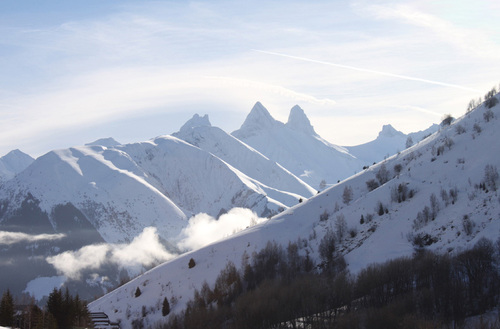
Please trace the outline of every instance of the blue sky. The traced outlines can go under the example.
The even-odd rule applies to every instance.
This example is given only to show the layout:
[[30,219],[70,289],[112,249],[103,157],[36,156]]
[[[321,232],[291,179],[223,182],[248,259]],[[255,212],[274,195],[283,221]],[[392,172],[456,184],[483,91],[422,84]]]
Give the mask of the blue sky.
[[374,139],[383,124],[391,123],[395,128],[406,133],[423,129],[440,120],[444,114],[463,115],[470,99],[479,97],[500,81],[500,5],[495,1],[217,1],[4,1],[0,1],[0,156],[16,147],[36,157],[52,149],[80,145],[102,137],[113,137],[122,143],[146,140],[153,137],[174,132],[195,113],[209,114],[212,124],[229,132],[238,129],[255,102],[260,100],[277,120],[286,121],[290,108],[297,104],[304,109],[318,133],[331,142],[340,145],[354,145]]

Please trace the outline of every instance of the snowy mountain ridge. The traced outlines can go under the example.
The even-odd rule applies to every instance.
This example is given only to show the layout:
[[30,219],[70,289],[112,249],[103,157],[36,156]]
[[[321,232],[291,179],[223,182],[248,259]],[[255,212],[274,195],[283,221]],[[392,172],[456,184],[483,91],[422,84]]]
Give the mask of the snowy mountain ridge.
[[[269,149],[256,148],[212,125],[207,115],[201,116],[196,114],[172,135],[160,136],[144,142],[122,144],[111,138],[100,139],[87,145],[52,151],[36,159],[27,158],[25,170],[20,166],[12,177],[0,185],[0,234],[19,233],[33,235],[34,241],[26,239],[7,246],[0,251],[2,257],[14,257],[17,261],[0,273],[0,282],[19,292],[25,289],[30,292],[48,282],[64,282],[66,272],[45,260],[84,257],[97,244],[108,244],[113,247],[99,249],[104,256],[94,263],[88,263],[83,282],[69,281],[77,290],[88,294],[86,298],[102,292],[120,281],[122,263],[104,266],[106,260],[115,252],[138,240],[152,239],[163,246],[154,261],[160,262],[185,249],[186,232],[198,221],[214,222],[220,217],[247,220],[235,226],[235,230],[246,227],[260,221],[259,217],[269,217],[317,194],[317,190],[335,182],[330,174],[339,180],[361,170],[361,161],[349,153],[347,148],[332,144],[317,135],[303,110],[297,105],[291,109],[288,122],[284,124],[274,119],[262,104],[257,102],[243,124],[241,132],[267,145]],[[20,276],[14,275],[27,266],[31,269]],[[241,215],[241,208],[251,209],[250,214]],[[38,235],[49,236],[47,241],[39,242]],[[142,270],[135,265],[135,270],[129,275],[135,275]],[[315,188],[305,182],[306,178],[315,184]],[[320,177],[328,182],[321,186]],[[345,168],[343,173],[334,168]],[[143,264],[155,264],[150,260]]]
[[[356,273],[368,264],[413,254],[414,250],[427,249],[443,253],[454,253],[472,246],[483,237],[496,241],[500,235],[500,199],[498,189],[500,182],[498,174],[500,159],[494,149],[500,136],[500,104],[488,109],[484,104],[449,125],[443,125],[437,133],[405,150],[344,180],[319,194],[275,216],[269,220],[225,239],[178,257],[149,271],[101,298],[89,304],[90,311],[105,311],[113,321],[120,321],[122,328],[130,328],[133,320],[141,318],[145,326],[152,326],[165,319],[161,313],[161,302],[165,297],[176,302],[171,305],[173,313],[182,311],[196,289],[200,290],[204,281],[212,288],[218,273],[231,261],[239,268],[244,254],[249,255],[264,248],[269,240],[285,246],[290,242],[296,242],[300,253],[309,255],[317,264],[322,261],[318,250],[322,239],[332,230],[339,239],[337,249],[344,255],[351,273]],[[142,292],[139,298],[133,295],[138,286]],[[191,258],[197,263],[194,267],[187,266]],[[141,311],[145,306],[146,314]]]

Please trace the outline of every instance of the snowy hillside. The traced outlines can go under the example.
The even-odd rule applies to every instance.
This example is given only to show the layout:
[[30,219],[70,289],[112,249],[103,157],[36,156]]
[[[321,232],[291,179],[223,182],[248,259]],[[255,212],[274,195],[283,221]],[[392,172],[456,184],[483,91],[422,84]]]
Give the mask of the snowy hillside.
[[[333,231],[339,240],[337,248],[345,257],[351,272],[356,273],[368,264],[411,254],[416,250],[424,248],[451,254],[470,247],[483,237],[496,241],[500,235],[500,200],[498,191],[500,159],[496,148],[500,137],[500,105],[489,109],[482,105],[450,125],[445,125],[435,134],[406,150],[343,181],[302,203],[291,208],[263,223],[223,240],[176,258],[159,266],[90,304],[90,311],[105,311],[113,321],[121,321],[121,328],[130,328],[132,320],[143,319],[145,326],[152,326],[166,318],[161,315],[161,302],[165,297],[171,300],[172,313],[183,310],[195,289],[199,290],[205,280],[212,288],[218,274],[230,260],[239,268],[244,254],[249,255],[264,248],[269,240],[286,246],[290,242],[296,242],[302,255],[308,254],[317,265],[322,260],[317,249],[324,237]],[[283,125],[272,121],[260,107],[261,115],[249,121],[238,135],[247,140],[252,139],[252,121],[285,129]],[[189,269],[188,263],[191,257],[197,265]],[[134,293],[138,287],[142,293],[137,298]]]
[[[140,273],[142,267],[166,260],[179,251],[175,245],[182,231],[188,224],[187,218],[202,211],[215,217],[236,207],[250,208],[264,217],[287,207],[283,203],[273,200],[271,195],[295,205],[300,196],[268,187],[243,174],[215,156],[175,137],[163,136],[151,141],[112,147],[86,146],[52,151],[34,161],[28,168],[4,183],[0,189],[0,242],[4,246],[0,250],[0,258],[8,261],[0,273],[0,289],[10,288],[16,295],[25,289],[35,294],[47,282],[61,283],[68,279],[57,275],[63,274],[79,281],[71,281],[82,298],[88,298],[120,282],[120,269],[125,268],[132,276]],[[123,258],[124,243],[131,243],[132,247],[137,238],[146,251],[153,248],[151,261]],[[92,254],[91,259],[74,265],[67,257],[85,257]],[[103,248],[95,245],[105,242],[110,246]],[[118,261],[108,264],[115,253]],[[88,269],[82,277],[79,267]],[[45,295],[51,291],[51,287],[44,290]],[[14,275],[21,270],[23,275]],[[135,245],[136,250],[143,250]]]
[[[202,118],[196,114],[193,118],[186,123],[180,130],[172,135],[215,155],[247,175],[268,186],[273,187],[278,190],[291,192],[299,195],[293,204],[297,203],[299,198],[307,198],[318,192],[284,168],[273,161],[267,158],[257,151],[219,128],[211,126],[207,114]],[[277,196],[273,197],[284,204],[290,204]]]
[[439,125],[435,124],[425,130],[408,134],[407,135],[395,129],[389,124],[388,125],[384,125],[377,138],[370,142],[355,146],[345,147],[349,152],[351,154],[366,164],[364,165],[370,165],[374,162],[378,162],[403,150],[435,132],[439,129]]
[[234,207],[243,207],[253,209],[258,215],[265,216],[277,212],[280,207],[286,208],[285,204],[275,201],[271,195],[275,194],[277,198],[288,198],[287,202],[295,204],[297,199],[289,193],[275,190],[247,176],[212,154],[172,136],[162,136],[148,142],[129,144],[116,148],[129,155],[138,166],[145,171],[146,179],[159,188],[161,192],[172,200],[187,213],[192,214],[203,212],[213,216],[218,216]]
[[328,184],[332,184],[355,173],[361,169],[364,164],[349,153],[345,148],[331,144],[316,134],[303,110],[299,106],[295,106],[291,109],[288,122],[284,124],[274,119],[263,105],[258,102],[254,106],[239,130],[233,132],[232,135],[249,145],[263,154],[268,158],[278,163],[314,188],[319,190],[322,179]]
[[4,156],[0,158],[0,182],[8,180],[14,177],[18,173],[22,171],[28,167],[34,160],[32,157],[24,153],[19,150],[13,150]]

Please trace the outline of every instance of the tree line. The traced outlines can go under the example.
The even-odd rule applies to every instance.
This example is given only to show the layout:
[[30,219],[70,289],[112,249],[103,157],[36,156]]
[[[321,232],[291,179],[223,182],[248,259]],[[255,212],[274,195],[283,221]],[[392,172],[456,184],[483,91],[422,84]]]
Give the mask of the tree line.
[[86,302],[80,299],[77,294],[74,298],[66,287],[64,292],[60,289],[54,289],[48,297],[46,305],[43,309],[36,305],[32,297],[26,305],[15,305],[13,297],[8,289],[3,295],[0,304],[0,326],[24,329],[63,329],[75,327],[91,327],[92,324],[90,320]]
[[[270,241],[263,250],[250,257],[244,254],[240,271],[230,262],[220,273],[212,288],[205,281],[200,290],[194,291],[194,296],[183,312],[170,315],[160,329],[215,328],[361,328],[371,329],[384,328],[436,328],[462,324],[466,317],[482,314],[499,305],[500,291],[500,239],[495,243],[482,237],[471,249],[452,255],[423,250],[410,257],[404,257],[368,266],[356,275],[349,274],[342,257],[338,255],[323,259],[322,264],[313,264],[308,255],[300,255],[298,245],[291,242],[286,249]],[[493,328],[500,323],[498,321],[482,328]]]

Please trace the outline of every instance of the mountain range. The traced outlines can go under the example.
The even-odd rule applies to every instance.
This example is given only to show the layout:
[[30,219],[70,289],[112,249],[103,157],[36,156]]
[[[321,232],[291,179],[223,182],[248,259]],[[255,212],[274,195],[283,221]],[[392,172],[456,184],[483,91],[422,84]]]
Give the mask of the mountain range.
[[[349,271],[355,275],[368,265],[404,256],[410,256],[417,251],[428,250],[451,255],[470,248],[483,238],[499,243],[500,229],[500,198],[498,193],[500,158],[495,150],[500,134],[500,105],[489,107],[483,104],[455,121],[443,121],[437,132],[376,164],[370,166],[296,205],[290,207],[266,221],[219,241],[177,257],[158,266],[89,304],[89,309],[94,312],[106,312],[112,321],[119,321],[122,328],[131,328],[135,319],[148,328],[166,320],[161,311],[162,301],[166,298],[171,301],[171,314],[183,311],[196,290],[201,291],[204,284],[213,289],[218,274],[231,262],[241,271],[240,265],[271,242],[285,247],[291,243],[298,245],[298,254],[309,257],[316,265],[321,263],[321,244],[329,234],[336,234],[336,252],[344,256]],[[287,126],[270,119],[259,103],[240,130],[232,134],[255,148],[265,141],[260,132],[270,138],[268,149],[260,150],[267,158],[279,151],[273,146],[279,130],[288,135]],[[299,133],[323,143],[310,128],[303,126]],[[345,148],[334,148],[338,156],[355,157]],[[385,132],[391,132],[390,127],[384,127]],[[140,296],[134,293],[140,288]]]
[[[317,134],[300,106],[292,107],[287,124],[274,119],[259,101],[252,109],[240,129],[230,134],[210,124],[209,117],[196,114],[175,133],[157,137],[145,142],[122,144],[109,137],[81,146],[51,151],[36,160],[16,149],[0,159],[0,232],[3,238],[0,254],[3,270],[0,276],[1,288],[8,287],[16,293],[26,291],[41,297],[51,291],[52,287],[68,280],[68,273],[55,266],[59,260],[83,255],[91,246],[109,244],[115,248],[103,250],[103,260],[94,255],[85,273],[76,275],[68,281],[85,299],[100,294],[116,284],[125,277],[136,274],[185,250],[178,246],[194,215],[203,213],[215,219],[231,213],[232,209],[250,209],[259,217],[271,217],[313,197],[321,190],[363,170],[366,166],[404,149],[408,136],[386,125],[375,141],[355,147],[342,147],[329,143]],[[105,262],[105,258],[146,235],[157,239],[163,248],[159,254],[154,254],[151,261],[137,264],[134,271],[120,263]],[[413,135],[416,142],[423,136],[436,131],[439,127],[433,126],[425,132]],[[99,272],[92,260],[99,263]],[[147,231],[154,227],[156,232]]]

